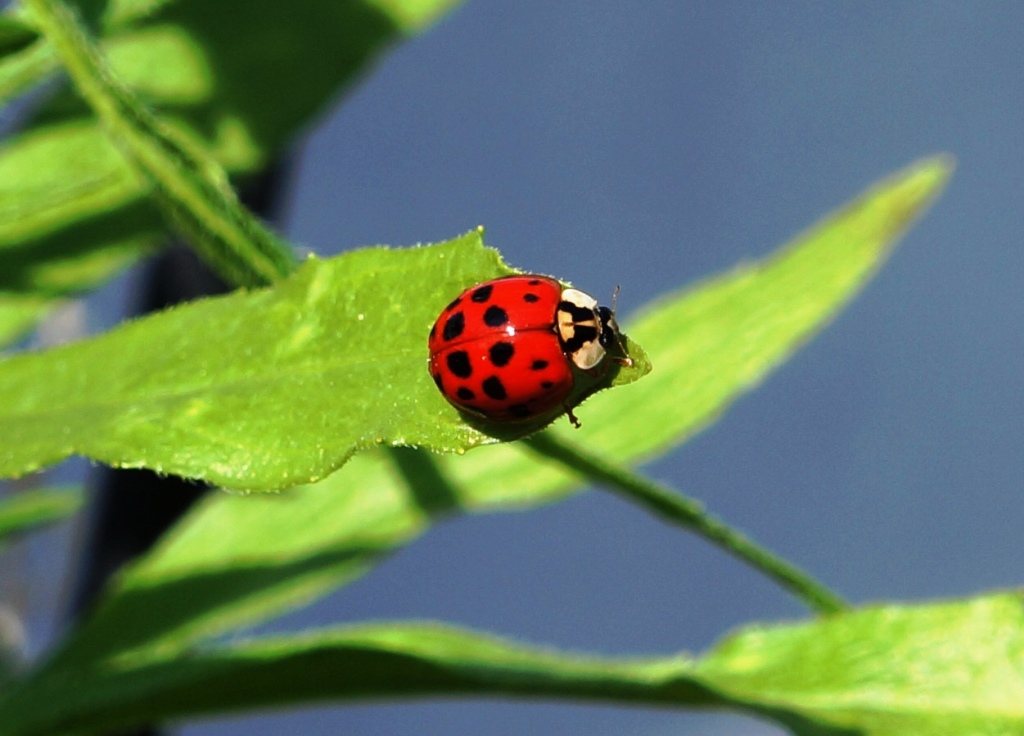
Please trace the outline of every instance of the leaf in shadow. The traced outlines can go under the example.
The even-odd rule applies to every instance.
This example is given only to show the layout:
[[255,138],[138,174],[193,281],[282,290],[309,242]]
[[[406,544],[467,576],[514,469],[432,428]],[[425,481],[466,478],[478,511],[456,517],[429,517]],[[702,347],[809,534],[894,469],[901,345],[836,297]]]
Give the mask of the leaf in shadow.
[[279,707],[322,702],[361,704],[369,701],[447,697],[482,698],[491,697],[678,708],[728,708],[782,723],[801,736],[857,736],[862,730],[826,724],[789,707],[726,695],[695,673],[693,660],[687,657],[609,658],[536,647],[468,630],[431,623],[399,622],[363,625],[234,644],[197,652],[170,662],[131,656],[77,675],[81,685],[69,690],[67,677],[41,679],[0,708],[0,735],[57,734],[88,724],[90,730],[118,730],[154,720],[171,720],[257,708]]

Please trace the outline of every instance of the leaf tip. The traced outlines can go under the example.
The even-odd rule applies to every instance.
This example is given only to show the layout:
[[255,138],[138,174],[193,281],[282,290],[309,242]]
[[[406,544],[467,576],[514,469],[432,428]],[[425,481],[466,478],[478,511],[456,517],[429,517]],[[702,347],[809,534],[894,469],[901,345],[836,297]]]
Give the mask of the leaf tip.
[[916,160],[904,169],[898,172],[890,180],[881,182],[881,188],[892,187],[894,198],[902,200],[908,221],[923,212],[943,191],[954,173],[956,166],[956,158],[951,154],[943,152]]

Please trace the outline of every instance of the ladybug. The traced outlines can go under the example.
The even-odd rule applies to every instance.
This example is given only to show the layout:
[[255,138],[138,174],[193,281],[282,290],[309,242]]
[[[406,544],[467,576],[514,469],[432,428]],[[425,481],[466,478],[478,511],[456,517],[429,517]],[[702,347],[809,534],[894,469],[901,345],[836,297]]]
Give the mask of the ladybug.
[[[555,279],[538,275],[515,275],[488,281],[468,288],[443,309],[429,333],[429,371],[442,395],[459,410],[493,421],[512,422],[534,418],[562,406],[575,426],[580,426],[568,402],[580,373],[597,379],[607,370],[606,356],[610,348],[617,347],[617,355],[626,356],[613,311],[582,291],[564,287]],[[630,365],[629,357],[618,357],[619,363]]]

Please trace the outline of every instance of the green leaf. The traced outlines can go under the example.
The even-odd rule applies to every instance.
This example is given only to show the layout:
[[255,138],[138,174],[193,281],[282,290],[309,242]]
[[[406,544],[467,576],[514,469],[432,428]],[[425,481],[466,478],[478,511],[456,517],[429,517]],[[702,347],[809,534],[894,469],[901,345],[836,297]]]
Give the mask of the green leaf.
[[[494,251],[484,248],[478,231],[442,245],[401,250],[378,248],[352,252],[328,261],[309,260],[295,277],[273,289],[209,299],[131,323],[94,339],[0,362],[0,393],[13,398],[0,405],[0,476],[21,475],[76,453],[120,467],[144,467],[241,489],[280,489],[320,479],[341,466],[355,450],[377,444],[414,445],[447,451],[495,441],[492,436],[471,427],[442,399],[426,370],[426,334],[443,306],[466,286],[509,272]],[[638,365],[618,370],[616,381],[621,384],[642,374],[646,366],[639,348],[631,346]]]
[[[31,23],[31,12],[22,7],[0,14],[0,107],[48,79],[60,68],[52,48]],[[125,32],[126,27],[152,14],[161,7],[176,0],[112,0],[102,3],[102,8],[92,7],[98,4],[93,0],[81,0],[75,4],[92,17],[102,10],[102,26],[115,37],[117,45],[131,45],[135,39],[147,43],[149,34],[144,30],[137,34],[131,31]],[[133,79],[148,80],[148,73],[162,79],[179,67],[177,54],[169,54],[162,68],[152,64],[145,67],[145,73],[134,69]],[[69,98],[66,93],[52,109],[62,109],[65,113],[78,107],[66,104]],[[165,47],[152,49],[151,57],[169,50]],[[137,56],[124,61],[130,64],[142,60]]]
[[40,527],[60,521],[73,514],[80,508],[83,500],[81,490],[77,488],[52,488],[25,491],[0,499],[0,550],[12,537],[33,531]]
[[[382,0],[364,3],[306,0],[282,5],[271,0],[180,0],[172,3],[126,0],[107,5],[104,23],[109,35],[103,44],[113,71],[181,130],[201,143],[232,176],[259,171],[391,44],[419,32],[456,4],[451,0]],[[65,291],[82,291],[107,278],[166,235],[160,219],[151,212],[142,217],[147,188],[126,166],[113,146],[79,102],[67,94],[55,101],[27,132],[0,147],[0,169],[9,154],[18,160],[5,168],[17,176],[0,179],[0,222],[24,233],[25,240],[0,238],[0,252],[8,245],[27,246],[20,252],[18,273],[45,271],[58,262],[65,275],[74,273],[76,258],[87,262],[81,282],[64,281]],[[14,57],[0,58],[0,105],[56,68],[50,46],[41,40]],[[0,326],[4,325],[7,300],[19,302],[23,286],[6,282],[6,271],[0,267]],[[103,274],[97,269],[93,249],[114,257]],[[52,166],[53,157],[63,148],[70,148],[69,166]],[[56,177],[53,197],[38,177]],[[67,140],[69,129],[78,133],[74,144]],[[88,240],[80,238],[80,229],[88,231]]]
[[7,9],[0,16],[0,109],[52,73],[57,67],[56,60],[47,45],[32,26],[16,12]]
[[[235,710],[326,701],[344,702],[421,697],[520,697],[683,708],[727,708],[769,719],[801,736],[946,736],[950,734],[1016,734],[1024,732],[1024,618],[1019,594],[1001,594],[965,601],[915,606],[879,606],[811,622],[749,628],[727,639],[704,657],[608,658],[543,649],[451,627],[420,623],[372,624],[208,648],[175,660],[127,654],[88,670],[60,673],[37,679],[0,708],[0,735],[24,736],[82,730],[118,730],[146,723]],[[76,687],[67,688],[68,677],[75,677]]]
[[295,0],[284,4],[268,0],[219,0],[215,5],[203,0],[179,0],[148,19],[151,25],[184,28],[197,46],[202,48],[219,92],[216,106],[191,107],[181,111],[193,130],[209,141],[214,133],[235,127],[265,158],[286,145],[339,94],[367,72],[389,46],[421,32],[457,4],[458,0],[369,0],[362,2],[338,2],[334,0]]
[[[578,432],[557,424],[550,429],[563,442],[577,442],[591,453],[619,463],[636,463],[665,453],[718,419],[733,402],[755,388],[811,337],[826,326],[881,267],[907,228],[922,214],[943,189],[952,172],[952,161],[943,155],[919,161],[875,185],[761,261],[749,263],[673,294],[665,295],[622,322],[632,338],[643,345],[655,370],[643,380],[621,390],[594,396],[579,413],[584,425]],[[579,480],[559,467],[537,463],[535,456],[519,446],[503,446],[439,461],[446,474],[464,493],[460,502],[469,508],[532,505],[557,498],[578,487]]]
[[[172,667],[195,661],[174,659],[197,642],[298,605],[354,578],[427,528],[437,517],[462,511],[483,511],[548,502],[579,486],[581,479],[539,462],[519,445],[505,444],[436,460],[413,450],[372,451],[355,456],[342,471],[317,484],[278,495],[249,496],[215,495],[208,497],[152,553],[128,570],[95,614],[20,695],[0,710],[0,722],[16,732],[17,719],[49,712],[57,719],[78,706],[52,707],[58,696],[45,688],[62,684],[76,672],[89,671],[95,684],[95,663],[117,658],[132,675],[100,693],[83,694],[84,701],[101,703],[112,693],[131,698],[129,683],[147,687],[146,699],[178,687],[162,679],[157,685],[140,675],[143,663]],[[660,367],[636,387],[598,394],[581,408],[584,429],[572,433],[612,459],[634,460],[678,442],[721,411],[722,406],[762,377],[849,297],[884,257],[893,241],[938,192],[951,170],[945,159],[934,159],[902,172],[762,264],[753,265],[671,299],[627,327],[656,341],[652,352]],[[701,364],[701,354],[689,355],[684,348],[697,324],[680,333],[680,316],[694,305],[719,304],[719,310],[699,309],[700,316],[719,329],[722,314],[747,329],[746,340],[728,335],[700,343],[708,356],[733,373],[732,393],[722,390],[728,382],[702,375],[719,397],[718,407],[706,401],[681,420],[671,393],[648,398],[646,432],[654,436],[641,443],[626,440],[639,430],[629,428],[611,445],[599,417],[628,416],[633,393],[647,381],[662,381],[665,391],[686,378],[669,375],[683,364]],[[790,712],[769,703],[756,707],[785,721]],[[492,276],[503,272],[492,252],[488,261]],[[461,259],[443,259],[454,272],[465,263]],[[743,360],[729,360],[727,346],[738,351]],[[455,293],[464,285],[457,277],[448,292]],[[31,703],[49,703],[49,709],[34,710]],[[785,330],[787,311],[797,315]],[[805,265],[793,279],[793,263]],[[786,275],[786,289],[773,283]],[[439,295],[432,312],[444,305]],[[359,302],[361,294],[344,297]]]
[[[79,626],[55,657],[55,668],[87,666],[89,662],[133,650],[159,652],[162,657],[185,650],[197,641],[272,617],[282,611],[295,608],[367,572],[370,568],[422,532],[445,509],[447,500],[431,481],[432,457],[410,449],[360,453],[329,481],[276,494],[241,495],[220,493],[207,496],[190,515],[194,521],[182,524],[158,543],[157,549],[122,572],[112,593],[103,598],[95,614]],[[396,480],[413,465],[419,482],[413,490]],[[401,456],[390,462],[391,452]]]
[[37,323],[58,306],[59,302],[50,298],[31,295],[7,294],[0,292],[0,347],[13,343],[33,328]]
[[[467,512],[484,512],[547,503],[579,488],[585,479],[543,461],[520,443],[506,443],[459,455],[434,458],[412,450],[369,451],[355,455],[343,469],[317,484],[270,496],[211,495],[148,556],[126,572],[100,611],[79,633],[67,654],[68,661],[86,661],[102,652],[151,647],[173,650],[302,604],[358,576],[427,529],[438,517]],[[637,384],[593,396],[578,411],[584,426],[578,431],[557,425],[551,431],[577,438],[592,452],[620,462],[634,462],[678,444],[759,380],[843,304],[883,258],[899,234],[939,191],[950,171],[947,160],[933,158],[894,177],[768,259],[664,300],[640,318],[623,323],[631,334],[641,334],[657,368]],[[440,282],[433,303],[423,314],[420,329],[425,334],[436,311],[473,279],[504,273],[494,254],[482,250],[483,263],[474,268],[466,255],[446,259],[450,286],[419,269],[406,278]],[[443,411],[444,404],[429,385],[424,399]],[[792,263],[808,264],[801,279],[792,278]],[[395,297],[394,309],[412,308],[412,300]],[[648,381],[662,390],[640,391]],[[690,404],[677,395],[703,398]],[[408,409],[402,402],[392,401],[398,411]],[[699,336],[696,353],[687,348]],[[785,274],[785,289],[774,282]],[[271,441],[265,451],[282,450]],[[679,372],[697,371],[691,380]]]
[[[359,77],[388,46],[422,31],[459,4],[459,0],[369,0],[338,3],[331,0],[295,0],[284,7],[269,0],[218,0],[216,6],[202,0],[119,0],[108,2],[77,2],[90,19],[100,11],[98,20],[115,73],[155,104],[188,118],[196,132],[241,125],[249,139],[258,140],[263,152],[277,150],[331,101],[332,97]],[[13,41],[39,37],[32,28],[16,17],[4,14]],[[56,69],[55,58],[45,42],[36,43],[50,63],[25,81],[19,92]],[[50,107],[44,119],[81,112],[65,94]],[[202,96],[181,98],[180,84],[207,90]],[[8,58],[0,57],[0,81]],[[160,80],[177,80],[170,88]],[[0,93],[0,105],[10,99]]]
[[0,346],[16,340],[64,299],[100,284],[156,246],[161,229],[159,213],[137,197],[138,180],[102,132],[92,123],[79,121],[49,127],[45,132],[26,134],[0,146],[0,252]]
[[5,57],[22,50],[36,41],[39,37],[36,30],[8,13],[0,14],[0,58]]
[[57,61],[49,46],[44,41],[40,40],[23,48],[0,57],[0,108],[15,100],[18,96],[27,92],[35,85],[39,84],[58,69]]
[[213,269],[229,283],[239,286],[258,286],[271,283],[295,270],[296,260],[290,247],[243,206],[227,183],[225,171],[198,146],[190,145],[140,103],[137,97],[113,77],[108,67],[74,13],[59,0],[23,0],[35,12],[35,19],[60,58],[80,95],[86,100],[131,164],[149,184],[152,197],[161,207],[166,217]]
[[[911,607],[895,605],[878,606],[812,623],[749,629],[725,641],[699,663],[694,673],[718,692],[736,702],[774,709],[867,736],[946,736],[950,734],[1024,734],[1024,615],[1020,593],[1005,593],[968,600]],[[795,729],[798,734],[817,731]]]
[[672,692],[677,705],[717,702],[701,693],[701,687],[687,684],[685,674],[673,683],[671,673],[680,673],[687,660],[682,658],[667,667],[657,661],[623,661],[571,655],[527,646],[482,634],[429,623],[397,623],[360,626],[238,644],[199,653],[173,663],[125,658],[96,669],[75,688],[61,688],[59,678],[37,682],[0,707],[0,736],[26,736],[98,730],[119,731],[134,724],[245,708],[290,705],[317,700],[361,702],[383,696],[408,698],[440,695],[548,697],[610,701],[631,690],[639,704],[657,688]]
[[162,229],[159,213],[138,197],[139,181],[99,128],[90,121],[76,121],[48,127],[45,131],[25,134],[0,145],[0,336],[0,347],[16,340],[66,298],[99,285],[157,246]]
[[[121,155],[108,143],[104,133],[89,121],[74,121],[20,136],[0,147],[0,256],[4,260],[0,272],[0,287],[6,290],[58,291],[64,293],[78,285],[79,280],[72,275],[47,276],[55,270],[71,268],[76,260],[93,256],[54,237],[55,228],[74,223],[95,226],[94,218],[127,206],[137,198],[139,183]],[[156,219],[140,222],[118,219],[104,223],[103,231],[111,231],[118,222],[123,222],[129,231],[139,225],[152,228],[159,223]],[[94,236],[87,242],[92,250],[103,243]],[[117,238],[113,243],[124,243],[128,238]],[[82,234],[80,228],[70,233],[76,236]]]
[[117,28],[129,25],[154,14],[165,6],[181,0],[89,0],[100,5],[102,9],[102,25],[107,28]]

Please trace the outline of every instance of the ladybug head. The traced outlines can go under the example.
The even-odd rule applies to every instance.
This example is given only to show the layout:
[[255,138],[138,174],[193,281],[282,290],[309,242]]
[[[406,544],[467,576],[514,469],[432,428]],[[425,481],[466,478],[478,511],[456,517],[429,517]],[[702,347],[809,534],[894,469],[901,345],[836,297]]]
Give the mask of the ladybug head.
[[601,328],[599,336],[599,344],[621,365],[627,367],[632,365],[633,361],[629,356],[622,339],[622,335],[615,319],[615,313],[613,309],[606,306],[600,306],[596,309]]
[[610,308],[606,306],[598,306],[597,311],[601,327],[599,337],[599,342],[604,348],[609,349],[618,343],[620,344],[618,326],[614,316],[614,311]]

